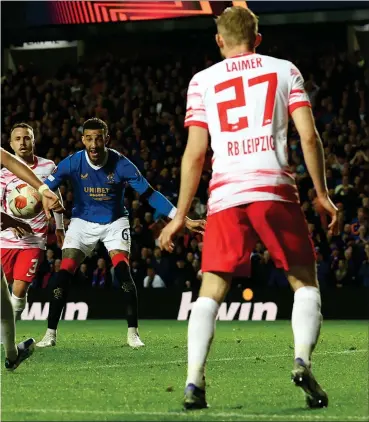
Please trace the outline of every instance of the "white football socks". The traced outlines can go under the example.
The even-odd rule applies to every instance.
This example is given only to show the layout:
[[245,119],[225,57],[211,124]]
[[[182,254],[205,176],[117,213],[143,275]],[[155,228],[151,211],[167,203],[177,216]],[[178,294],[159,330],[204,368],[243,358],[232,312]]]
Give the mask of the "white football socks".
[[311,355],[318,340],[322,320],[321,309],[321,300],[319,288],[308,286],[304,287],[300,288],[295,292],[293,309],[292,314],[292,327],[294,336],[295,350],[295,358],[302,358],[306,364],[311,365]]
[[27,298],[27,294],[25,297],[21,298],[14,295],[14,293],[12,293],[11,300],[14,311],[15,317],[15,321],[17,321],[21,319],[21,314],[22,314],[24,309],[25,309]]
[[15,342],[15,325],[14,314],[7,282],[4,276],[2,274],[1,279],[1,337],[5,352],[6,357],[11,361],[15,361],[18,355],[18,351]]
[[188,327],[188,374],[186,384],[187,385],[191,383],[200,388],[204,388],[204,373],[206,360],[214,334],[216,317],[218,312],[219,306],[215,300],[207,297],[199,297],[193,305]]

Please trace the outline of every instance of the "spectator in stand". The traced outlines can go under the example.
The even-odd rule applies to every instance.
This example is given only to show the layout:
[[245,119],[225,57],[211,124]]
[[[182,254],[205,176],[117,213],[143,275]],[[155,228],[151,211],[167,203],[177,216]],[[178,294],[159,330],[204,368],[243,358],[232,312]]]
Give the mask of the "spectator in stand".
[[351,225],[349,224],[345,224],[344,227],[341,237],[342,243],[342,245],[347,247],[348,246],[352,243],[355,242],[355,238],[353,234],[352,233]]
[[170,282],[171,274],[170,261],[168,257],[164,256],[163,258],[161,249],[159,247],[155,247],[153,255],[154,255],[152,262],[152,265],[155,270],[156,274],[157,274],[163,279],[164,283],[168,286]]
[[148,267],[147,270],[147,275],[144,279],[143,284],[144,288],[165,288],[166,286],[162,278],[157,274],[156,273],[154,268],[152,267]]
[[324,260],[323,256],[319,249],[320,248],[316,248],[317,262],[317,273],[319,284],[321,289],[323,289],[329,286],[331,282],[331,270],[330,266],[328,262]]
[[145,276],[145,271],[141,264],[138,262],[140,261],[134,260],[132,261],[131,262],[131,273],[137,287],[138,288],[140,288],[141,287],[141,283]]
[[200,260],[198,259],[194,259],[193,263],[192,261],[192,266],[195,273],[196,276],[201,267],[200,262]]
[[366,258],[362,263],[359,272],[358,277],[361,282],[365,287],[369,287],[369,246],[368,242],[365,246],[364,250],[365,252]]
[[200,218],[202,218],[206,217],[206,205],[201,203],[200,199],[195,197],[193,201],[193,208],[196,214],[200,216]]
[[337,247],[333,247],[332,250],[330,260],[330,265],[331,271],[335,272],[338,268],[338,265],[340,253],[339,249]]
[[341,288],[346,285],[349,284],[348,265],[346,261],[344,259],[340,259],[338,262],[337,270],[335,271],[336,283],[336,287]]
[[265,250],[263,254],[260,262],[262,270],[265,272],[266,282],[268,287],[272,287],[283,288],[288,286],[288,281],[283,270],[276,268],[270,257],[269,251]]
[[44,260],[41,264],[39,270],[39,279],[38,277],[39,282],[35,284],[37,285],[36,286],[40,285],[44,289],[48,284],[50,278],[54,270],[54,261],[55,263],[54,251],[51,249],[47,249],[46,254],[46,256]]
[[106,262],[104,258],[99,258],[97,264],[97,268],[94,270],[92,280],[92,287],[100,288],[104,288],[109,287],[110,283],[110,274],[106,267]]
[[176,262],[176,267],[174,271],[173,278],[173,284],[175,288],[182,290],[188,289],[191,285],[191,281],[196,277],[196,275],[192,269],[192,272],[187,264],[186,266],[186,261],[183,259],[181,259]]
[[369,227],[369,209],[360,207],[357,211],[357,215],[352,221],[351,225],[352,233],[356,240],[359,236],[359,227],[362,226]]
[[353,246],[349,246],[344,252],[344,259],[346,264],[347,270],[348,281],[349,281],[351,285],[354,281],[356,276],[357,270],[355,255]]
[[60,271],[61,260],[57,258],[51,266],[51,271],[49,277],[43,279],[42,288],[46,288],[53,283],[55,275]]
[[83,286],[84,286],[90,285],[90,277],[87,264],[86,263],[82,263],[79,268],[75,276],[77,281],[78,285]]
[[140,262],[140,266],[145,270],[146,273],[148,266],[152,266],[152,250],[149,248],[143,247],[141,250],[139,264]]
[[365,247],[365,245],[369,243],[369,227],[364,225],[360,225],[358,231],[358,236],[356,240],[356,244],[360,246]]

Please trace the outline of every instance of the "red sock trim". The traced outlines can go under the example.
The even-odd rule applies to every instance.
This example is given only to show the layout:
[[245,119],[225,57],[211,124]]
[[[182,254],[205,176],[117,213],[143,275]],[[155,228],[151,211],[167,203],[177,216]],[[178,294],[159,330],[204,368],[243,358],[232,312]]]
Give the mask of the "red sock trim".
[[61,264],[60,268],[61,270],[65,270],[73,274],[75,273],[78,267],[78,265],[76,261],[74,259],[70,258],[63,258]]
[[112,263],[115,268],[120,262],[125,262],[129,267],[129,258],[123,253],[118,253],[112,257]]

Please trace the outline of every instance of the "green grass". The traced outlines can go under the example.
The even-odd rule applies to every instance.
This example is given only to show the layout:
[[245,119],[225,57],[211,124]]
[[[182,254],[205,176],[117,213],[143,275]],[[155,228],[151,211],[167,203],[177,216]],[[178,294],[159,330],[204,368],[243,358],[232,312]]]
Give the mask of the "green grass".
[[[312,420],[317,421],[368,420],[368,322],[350,321],[325,322],[314,360],[314,372],[329,394],[330,406],[326,409],[312,411],[306,409],[302,392],[290,383],[290,372],[293,360],[292,337],[289,322],[218,322],[214,345],[207,368],[208,398],[211,408],[195,413],[182,413],[181,404],[186,372],[186,337],[187,323],[172,321],[142,321],[140,334],[147,347],[132,351],[125,343],[126,326],[124,321],[61,321],[59,329],[58,345],[54,348],[38,349],[30,360],[21,365],[13,374],[2,371],[2,420],[131,420],[159,420],[163,421],[202,420],[228,421],[255,420]],[[39,341],[42,337],[47,323],[24,321],[17,325],[18,341],[32,335]]]

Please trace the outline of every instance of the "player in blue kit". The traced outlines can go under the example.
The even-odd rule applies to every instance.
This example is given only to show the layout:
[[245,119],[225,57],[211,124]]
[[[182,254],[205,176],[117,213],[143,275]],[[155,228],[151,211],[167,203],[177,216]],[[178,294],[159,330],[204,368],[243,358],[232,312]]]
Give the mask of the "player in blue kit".
[[[54,192],[64,180],[70,180],[74,190],[74,205],[71,222],[67,232],[62,250],[62,260],[60,270],[57,274],[53,285],[48,318],[48,328],[44,337],[36,346],[43,347],[56,346],[57,327],[66,302],[73,275],[86,256],[90,255],[99,241],[103,242],[109,253],[114,267],[115,276],[120,283],[124,292],[126,313],[128,326],[127,343],[132,347],[136,348],[144,346],[139,336],[138,329],[137,298],[136,286],[131,276],[129,264],[130,242],[131,244],[128,212],[124,206],[124,196],[126,183],[146,199],[155,210],[155,216],[174,217],[177,209],[161,194],[154,190],[132,162],[116,151],[105,147],[109,141],[108,128],[105,122],[94,117],[84,123],[82,140],[86,149],[76,153],[62,161],[54,172],[45,182]],[[190,230],[202,231],[205,221],[195,221],[188,219],[187,226]]]

